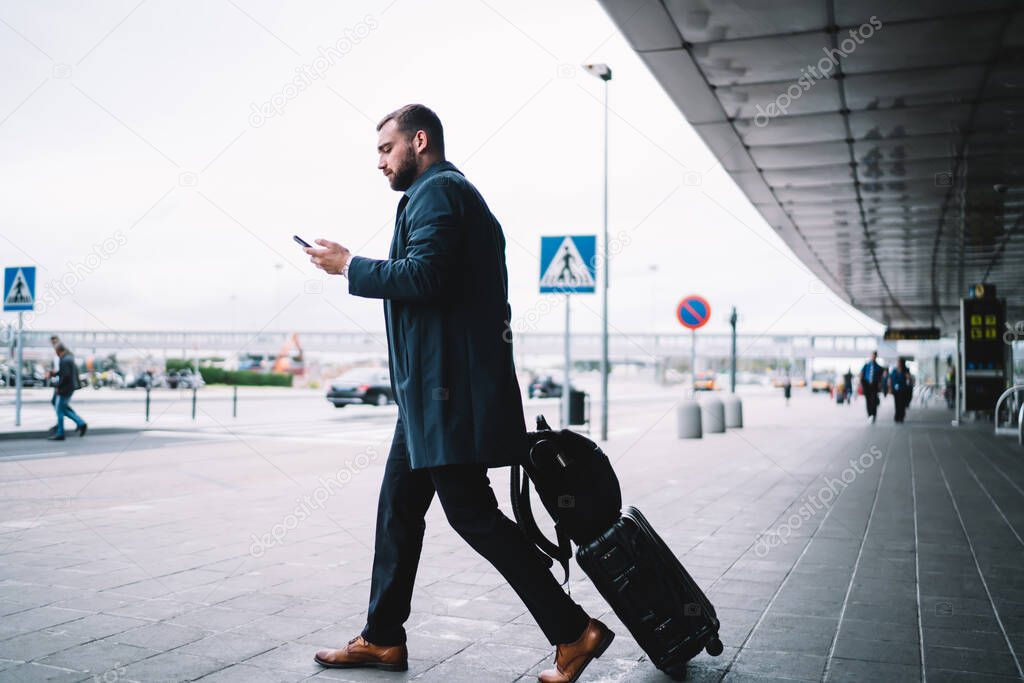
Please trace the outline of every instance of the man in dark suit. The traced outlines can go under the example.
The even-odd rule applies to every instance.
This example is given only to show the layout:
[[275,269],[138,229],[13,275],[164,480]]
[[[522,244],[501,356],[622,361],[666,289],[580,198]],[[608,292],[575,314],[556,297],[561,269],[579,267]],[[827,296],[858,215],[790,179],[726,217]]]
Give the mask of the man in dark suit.
[[869,360],[863,367],[859,374],[862,390],[867,406],[868,421],[874,423],[877,419],[877,410],[879,403],[878,395],[884,381],[884,369],[877,361],[878,353],[874,350]]
[[379,167],[393,189],[402,193],[388,260],[356,256],[339,244],[318,238],[319,248],[306,248],[313,263],[328,273],[345,275],[352,295],[383,299],[392,383],[399,414],[378,501],[375,548],[367,623],[360,634],[341,649],[317,651],[315,660],[325,667],[370,667],[401,672],[407,669],[406,635],[403,625],[410,615],[410,602],[425,529],[424,516],[436,493],[453,529],[500,572],[523,601],[556,651],[555,667],[539,674],[543,683],[566,683],[576,680],[585,666],[608,647],[614,634],[567,596],[520,528],[500,511],[486,469],[521,461],[527,449],[525,419],[510,343],[505,341],[511,318],[503,231],[476,188],[445,158],[442,126],[436,114],[422,105],[408,105],[386,116],[378,126]]

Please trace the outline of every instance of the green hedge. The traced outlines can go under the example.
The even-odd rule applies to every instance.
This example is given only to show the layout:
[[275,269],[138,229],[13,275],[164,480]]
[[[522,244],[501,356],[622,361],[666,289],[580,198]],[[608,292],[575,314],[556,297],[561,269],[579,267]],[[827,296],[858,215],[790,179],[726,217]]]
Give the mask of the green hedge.
[[[194,369],[195,363],[194,359],[169,358],[165,360],[165,371],[180,371],[186,369]],[[223,362],[225,359],[219,356],[213,356],[211,357],[205,357],[200,359],[200,365],[213,362],[214,363]]]
[[[230,371],[215,367],[201,367],[199,369],[204,381],[208,384],[221,384],[251,386],[278,386],[291,387],[293,383],[293,376],[289,374],[277,373],[267,373],[248,371]],[[166,372],[194,369],[194,361],[190,360],[169,358],[165,362]]]
[[293,376],[289,374],[277,373],[263,373],[247,371],[230,371],[214,367],[201,367],[200,372],[206,384],[221,384],[251,386],[276,386],[291,387],[293,382]]

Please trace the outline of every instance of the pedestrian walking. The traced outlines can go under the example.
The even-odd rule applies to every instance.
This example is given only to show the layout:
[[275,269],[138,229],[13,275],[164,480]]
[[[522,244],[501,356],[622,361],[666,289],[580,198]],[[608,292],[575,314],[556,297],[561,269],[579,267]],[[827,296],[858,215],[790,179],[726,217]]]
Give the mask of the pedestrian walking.
[[65,441],[64,418],[70,418],[76,425],[76,430],[81,438],[85,436],[88,427],[87,423],[70,407],[71,397],[77,389],[79,384],[79,375],[76,362],[73,355],[63,343],[58,342],[55,349],[60,360],[56,390],[55,408],[57,421],[55,434],[48,436],[49,440]]
[[[51,398],[51,404],[56,412],[57,393],[55,380],[59,373],[59,367],[60,359],[56,352],[56,348],[60,341],[59,336],[53,334],[50,338],[50,342],[54,352],[51,369],[46,372],[45,377],[47,382],[51,383],[54,387]],[[56,434],[57,430],[57,425],[55,424],[48,429],[48,435]]]
[[948,409],[954,409],[956,398],[956,370],[954,365],[952,356],[948,355],[946,361],[946,369],[944,395]]
[[879,392],[884,385],[884,368],[877,362],[878,354],[875,350],[868,361],[862,368],[859,374],[860,384],[866,402],[868,421],[872,423],[877,422],[877,410],[879,402]]
[[907,367],[905,359],[900,358],[896,366],[888,374],[888,381],[889,391],[893,396],[895,408],[894,417],[895,422],[900,423],[904,422],[907,409],[910,403],[912,396],[913,378]]
[[410,615],[412,593],[424,536],[424,516],[436,493],[451,526],[474,550],[488,560],[515,591],[556,650],[554,667],[538,674],[542,683],[570,683],[615,637],[603,623],[591,618],[565,593],[522,530],[499,510],[487,469],[522,462],[528,447],[522,401],[508,331],[511,318],[503,230],[474,185],[445,157],[442,124],[435,113],[423,105],[408,105],[384,117],[378,125],[378,166],[394,191],[401,192],[389,258],[381,260],[355,255],[341,244],[321,239],[305,250],[319,269],[347,277],[349,294],[383,300],[392,384],[399,415],[379,494],[374,555],[367,620],[360,634],[338,649],[317,651],[314,659],[324,667],[370,667],[391,671],[406,671],[408,659],[404,624]]

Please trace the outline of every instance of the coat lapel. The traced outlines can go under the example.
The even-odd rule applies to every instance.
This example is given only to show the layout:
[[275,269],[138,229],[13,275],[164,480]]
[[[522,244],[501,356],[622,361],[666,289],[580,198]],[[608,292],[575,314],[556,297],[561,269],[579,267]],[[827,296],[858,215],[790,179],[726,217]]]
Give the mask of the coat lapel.
[[403,195],[400,201],[396,212],[395,227],[389,254],[389,258],[393,259],[398,258],[400,242],[404,249],[405,237],[403,233],[404,223],[404,210],[409,200],[409,195]]

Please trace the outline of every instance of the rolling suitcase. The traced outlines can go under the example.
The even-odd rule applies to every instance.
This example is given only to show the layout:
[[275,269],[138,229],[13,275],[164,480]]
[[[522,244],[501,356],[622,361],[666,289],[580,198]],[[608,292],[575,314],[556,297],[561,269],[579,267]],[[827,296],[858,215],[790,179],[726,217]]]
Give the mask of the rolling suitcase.
[[[577,544],[576,560],[655,665],[673,678],[685,677],[687,662],[703,650],[716,657],[724,650],[718,635],[720,624],[711,602],[639,511],[630,506],[620,515],[621,491],[609,459],[594,442],[569,430],[554,431],[541,416],[537,417],[537,431],[529,432],[530,450],[523,462],[512,467],[510,483],[512,507],[517,522],[551,567],[552,559],[560,562],[568,582],[571,542]],[[531,479],[548,513],[556,523],[556,542],[549,541],[538,528],[531,509],[529,484]]]
[[638,510],[630,506],[606,532],[592,541],[577,548],[576,560],[655,666],[676,680],[686,677],[686,663],[704,649],[713,657],[722,654],[723,645],[718,635],[720,624],[712,604],[668,547]]

